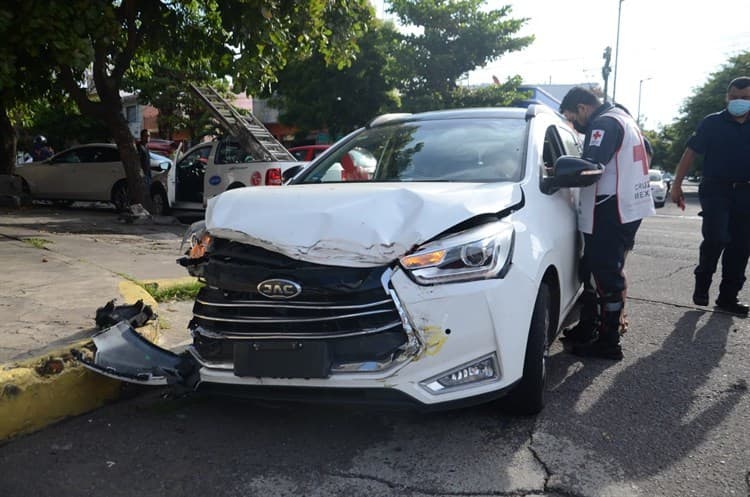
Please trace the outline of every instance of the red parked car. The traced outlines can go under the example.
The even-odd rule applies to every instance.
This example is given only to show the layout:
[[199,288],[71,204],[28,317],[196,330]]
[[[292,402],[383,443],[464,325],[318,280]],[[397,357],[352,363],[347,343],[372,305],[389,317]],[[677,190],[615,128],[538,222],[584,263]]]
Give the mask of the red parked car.
[[151,138],[147,144],[147,148],[151,151],[171,158],[178,146],[178,144],[174,141],[156,138]]
[[315,145],[306,145],[302,146],[292,147],[288,149],[294,156],[297,160],[302,161],[311,161],[319,155],[325,150],[331,146],[327,144],[317,144]]

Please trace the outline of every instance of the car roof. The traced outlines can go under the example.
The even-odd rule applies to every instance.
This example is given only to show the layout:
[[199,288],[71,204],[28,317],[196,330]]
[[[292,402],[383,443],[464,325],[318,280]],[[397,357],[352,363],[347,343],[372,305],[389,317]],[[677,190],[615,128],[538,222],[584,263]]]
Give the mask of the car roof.
[[84,144],[79,144],[71,146],[66,149],[67,150],[86,147],[95,147],[116,148],[117,146],[118,145],[111,143],[86,143]]
[[558,117],[561,117],[553,109],[545,105],[532,104],[527,106],[511,107],[497,107],[475,108],[430,111],[412,114],[404,113],[381,115],[370,122],[369,127],[375,127],[387,124],[397,123],[427,121],[431,120],[483,118],[512,119],[524,119],[538,115],[540,113],[550,113]]

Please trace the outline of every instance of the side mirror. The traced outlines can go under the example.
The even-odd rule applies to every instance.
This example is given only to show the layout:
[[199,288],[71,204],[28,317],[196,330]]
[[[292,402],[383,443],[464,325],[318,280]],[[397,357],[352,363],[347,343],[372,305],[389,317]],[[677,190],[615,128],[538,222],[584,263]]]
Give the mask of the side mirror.
[[158,172],[162,172],[167,171],[170,169],[171,165],[169,162],[163,161],[165,162],[160,162],[155,166],[151,167],[152,171]]
[[285,183],[298,174],[304,167],[303,165],[295,165],[285,170],[282,174],[282,182]]
[[555,161],[554,168],[554,175],[543,179],[542,190],[546,193],[552,193],[560,188],[583,187],[589,186],[597,182],[600,178],[604,170],[602,165],[593,163],[574,156],[561,156]]

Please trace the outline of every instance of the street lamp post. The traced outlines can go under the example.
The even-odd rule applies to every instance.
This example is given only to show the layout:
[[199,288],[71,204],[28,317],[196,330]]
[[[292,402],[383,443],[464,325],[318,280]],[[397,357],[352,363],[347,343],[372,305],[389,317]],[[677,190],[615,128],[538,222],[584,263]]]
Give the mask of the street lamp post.
[[637,109],[637,123],[640,128],[641,125],[641,105],[642,87],[642,83],[649,80],[654,79],[651,77],[647,77],[649,78],[640,79],[639,82],[638,104]]
[[617,33],[616,37],[615,56],[612,97],[612,101],[616,103],[616,88],[618,73],[618,61],[619,51],[620,29],[620,25],[622,5],[623,0],[619,0],[618,9]]

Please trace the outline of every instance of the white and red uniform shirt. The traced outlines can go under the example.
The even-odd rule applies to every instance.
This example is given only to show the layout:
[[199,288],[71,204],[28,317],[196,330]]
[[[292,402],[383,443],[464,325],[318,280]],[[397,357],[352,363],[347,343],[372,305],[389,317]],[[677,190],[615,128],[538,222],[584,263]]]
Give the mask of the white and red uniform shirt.
[[[616,147],[613,154],[605,151],[603,157],[612,156],[604,165],[605,169],[600,180],[592,186],[581,188],[579,200],[578,221],[580,231],[590,234],[594,231],[594,210],[598,199],[608,196],[616,195],[620,223],[628,223],[655,214],[649,179],[649,163],[643,138],[639,128],[631,116],[621,109],[610,105],[592,121],[584,148],[584,159],[596,161],[598,149],[606,149],[610,147]],[[622,141],[617,140],[622,135]]]

